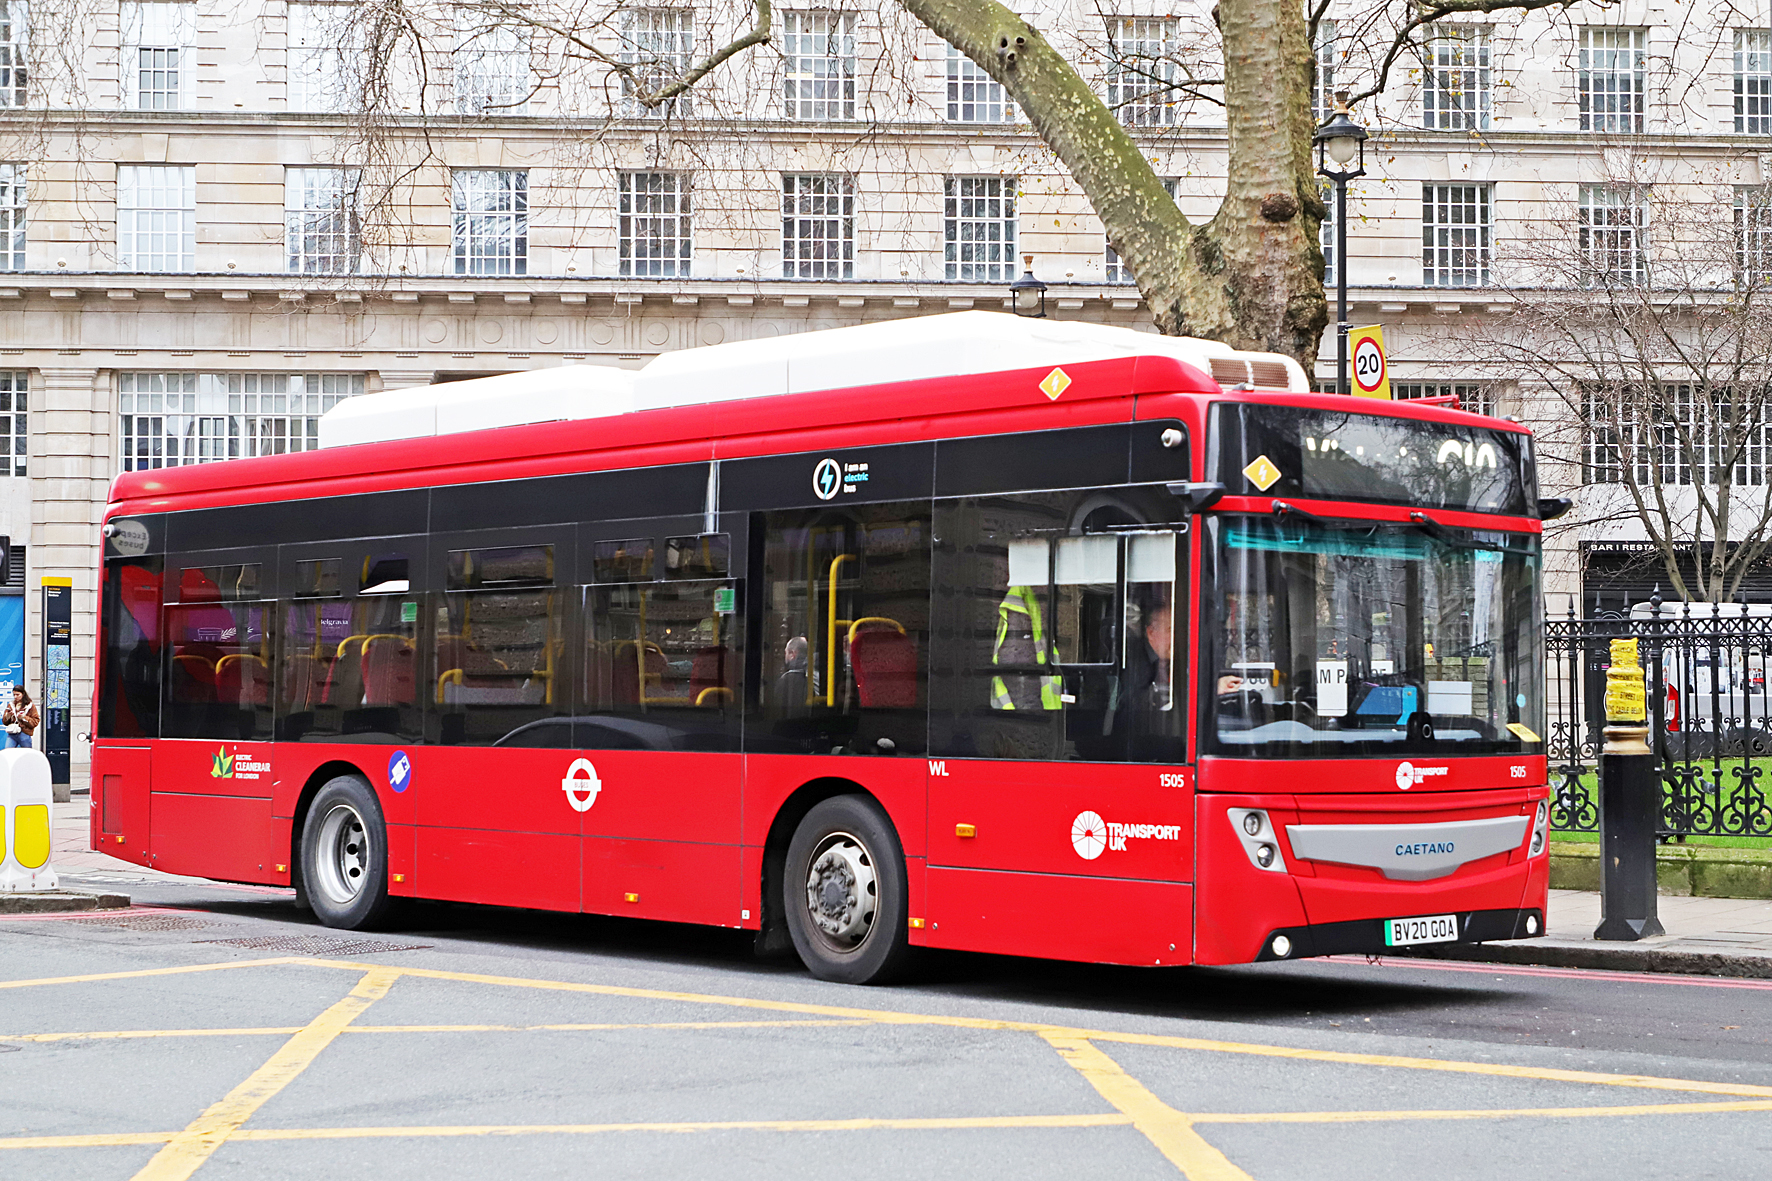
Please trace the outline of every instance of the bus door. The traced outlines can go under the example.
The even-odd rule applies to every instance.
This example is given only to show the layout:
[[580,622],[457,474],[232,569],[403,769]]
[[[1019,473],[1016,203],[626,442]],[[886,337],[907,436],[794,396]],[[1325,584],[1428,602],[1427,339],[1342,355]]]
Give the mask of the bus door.
[[744,544],[743,516],[733,515],[730,525],[709,533],[706,518],[600,523],[581,536],[579,703],[572,721],[574,751],[558,767],[558,802],[579,812],[582,824],[583,910],[675,921],[738,925],[739,905],[743,627],[742,583],[733,576],[734,541]]
[[[425,634],[419,643],[430,650],[418,688],[426,712],[426,747],[410,755],[417,799],[420,892],[427,897],[572,911],[580,906],[579,815],[564,804],[559,784],[571,733],[570,630],[574,614],[572,526],[433,534],[428,560],[430,585],[443,588],[425,597]],[[355,646],[371,654],[393,641],[371,638]]]
[[958,544],[946,554],[956,592],[944,632],[953,637],[934,732],[941,740],[930,760],[928,943],[992,951],[1143,964],[1187,962],[1191,949],[1191,770],[1185,765],[1187,722],[1185,532],[1176,526],[1117,525],[1100,531],[1028,531],[991,543],[992,534],[1015,519],[981,500],[976,511],[958,505],[937,530]]

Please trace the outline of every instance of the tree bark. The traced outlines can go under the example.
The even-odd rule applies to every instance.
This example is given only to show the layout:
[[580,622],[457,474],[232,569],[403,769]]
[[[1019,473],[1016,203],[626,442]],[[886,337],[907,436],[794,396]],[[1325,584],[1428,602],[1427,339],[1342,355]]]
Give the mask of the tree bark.
[[1228,158],[1226,196],[1217,213],[1203,225],[1193,225],[1178,209],[1137,144],[1102,100],[1037,30],[995,0],[902,0],[907,10],[1003,84],[1088,197],[1122,262],[1130,268],[1161,332],[1220,340],[1236,347],[1286,353],[1312,371],[1327,317],[1318,234],[1324,208],[1311,165],[1310,54],[1302,6],[1287,0],[1222,0],[1219,20],[1224,31]]

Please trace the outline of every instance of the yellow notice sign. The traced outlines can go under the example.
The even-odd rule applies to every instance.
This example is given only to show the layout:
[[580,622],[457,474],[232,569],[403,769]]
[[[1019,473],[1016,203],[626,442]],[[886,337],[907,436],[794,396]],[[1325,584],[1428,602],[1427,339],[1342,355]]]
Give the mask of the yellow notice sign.
[[1514,722],[1507,725],[1507,729],[1522,741],[1530,743],[1540,743],[1542,740],[1538,734],[1522,723]]
[[1055,400],[1072,384],[1072,379],[1060,368],[1055,368],[1039,383],[1039,387],[1050,399]]
[[1382,327],[1374,325],[1350,330],[1349,341],[1352,374],[1351,393],[1356,396],[1390,400],[1392,395],[1383,338]]
[[1259,456],[1243,469],[1243,473],[1258,490],[1265,491],[1281,478],[1282,471],[1264,454]]

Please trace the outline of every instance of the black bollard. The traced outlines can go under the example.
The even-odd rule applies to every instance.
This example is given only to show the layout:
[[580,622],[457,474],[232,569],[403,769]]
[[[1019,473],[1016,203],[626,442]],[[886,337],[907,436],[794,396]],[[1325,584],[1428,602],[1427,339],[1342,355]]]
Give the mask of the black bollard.
[[1639,661],[1636,639],[1612,641],[1604,704],[1608,722],[1600,763],[1602,921],[1593,936],[1598,940],[1633,941],[1665,933],[1657,914],[1656,848],[1661,808],[1661,786],[1654,755],[1646,741],[1648,735],[1644,673]]
[[1643,727],[1607,726],[1606,745],[1600,761],[1602,881],[1602,920],[1593,937],[1599,940],[1633,941],[1665,933],[1657,914],[1656,850],[1662,795],[1654,756],[1643,740],[1646,733]]

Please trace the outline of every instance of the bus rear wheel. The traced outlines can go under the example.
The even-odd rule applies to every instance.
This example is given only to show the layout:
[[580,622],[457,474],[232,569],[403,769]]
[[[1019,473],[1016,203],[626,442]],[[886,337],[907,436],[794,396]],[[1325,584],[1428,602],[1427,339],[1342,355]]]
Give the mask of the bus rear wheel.
[[378,802],[368,784],[355,776],[339,776],[328,781],[314,797],[307,814],[302,837],[302,882],[307,899],[318,919],[328,927],[364,930],[376,924],[388,911],[386,832]]
[[789,845],[783,883],[785,913],[795,948],[808,970],[819,979],[850,984],[884,984],[903,972],[909,955],[907,882],[902,848],[889,820],[874,802],[848,794],[821,801],[801,821]]

